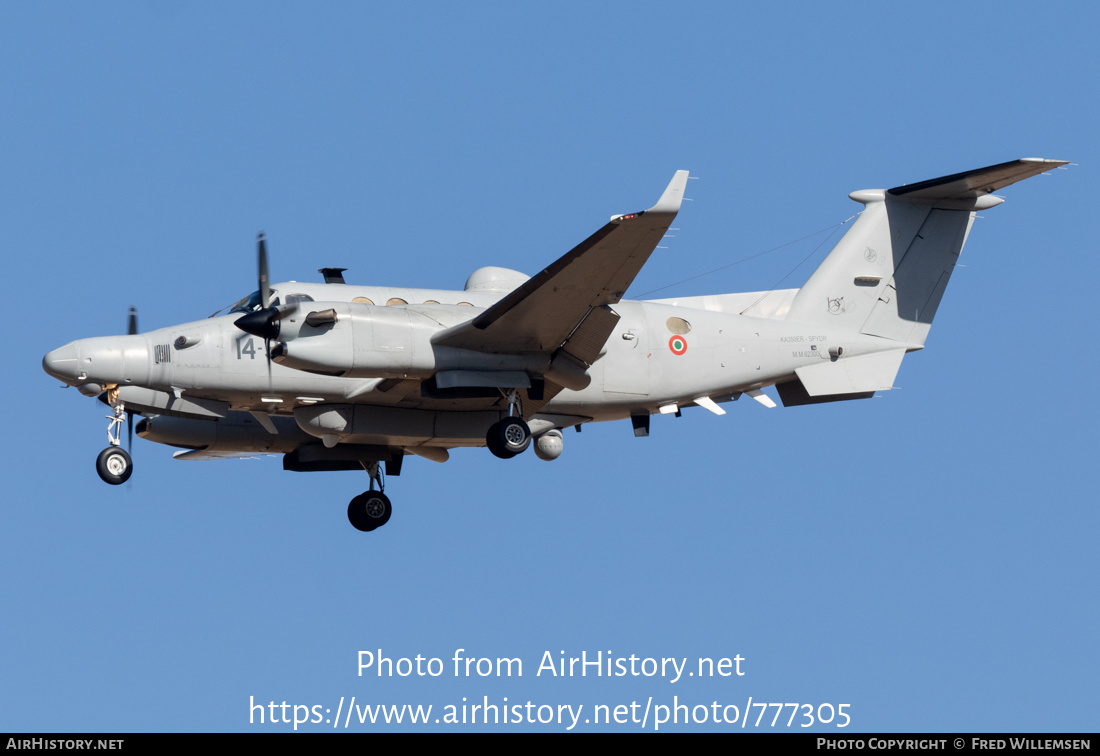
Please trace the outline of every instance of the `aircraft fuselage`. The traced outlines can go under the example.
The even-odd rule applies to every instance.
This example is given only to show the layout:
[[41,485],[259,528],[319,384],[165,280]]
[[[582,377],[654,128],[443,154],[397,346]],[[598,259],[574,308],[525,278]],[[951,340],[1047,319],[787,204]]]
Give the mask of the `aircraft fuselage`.
[[[302,431],[321,438],[323,429],[311,421],[319,404],[388,409],[398,418],[457,413],[447,431],[435,419],[397,434],[374,434],[370,442],[406,445],[484,445],[485,429],[507,410],[500,397],[425,396],[419,384],[444,369],[543,372],[548,361],[541,355],[487,355],[431,344],[432,335],[472,317],[501,295],[366,287],[282,284],[277,290],[317,295],[282,324],[292,358],[298,345],[315,342],[331,364],[321,368],[344,375],[327,375],[267,361],[265,340],[235,327],[239,312],[133,335],[82,339],[52,352],[43,360],[48,372],[90,394],[115,383],[129,408],[147,414],[162,414],[210,420],[224,418],[226,410],[297,418]],[[894,342],[815,325],[661,303],[623,300],[611,308],[621,316],[599,359],[589,368],[590,385],[578,390],[565,389],[539,410],[539,416],[553,416],[557,424],[612,420],[656,412],[671,405],[684,409],[703,396],[723,403],[747,391],[792,379],[797,368],[836,359],[836,347],[842,347],[847,358],[897,346]],[[337,338],[346,315],[322,333],[304,336],[306,314],[338,307],[369,326]],[[378,306],[350,300],[385,294],[414,303]],[[343,293],[342,301],[317,301],[320,296]],[[364,330],[370,330],[370,344],[357,344]],[[456,304],[478,298],[480,306]],[[434,302],[415,304],[416,297]]]

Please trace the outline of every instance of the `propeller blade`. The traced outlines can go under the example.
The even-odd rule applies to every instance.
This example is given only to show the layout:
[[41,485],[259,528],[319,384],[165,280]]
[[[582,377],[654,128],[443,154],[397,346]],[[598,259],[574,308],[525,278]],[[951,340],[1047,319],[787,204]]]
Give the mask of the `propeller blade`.
[[[128,335],[136,335],[138,332],[137,315],[135,306],[129,307],[128,330]],[[127,451],[132,453],[133,423],[134,413],[130,410],[126,410],[126,419],[128,438]]]
[[272,360],[271,349],[271,340],[265,338],[264,346],[268,377],[268,394],[269,396],[273,395]]
[[261,305],[264,310],[269,309],[271,297],[270,292],[268,266],[264,232],[260,232],[258,236],[258,256],[259,278],[259,288],[261,295]]

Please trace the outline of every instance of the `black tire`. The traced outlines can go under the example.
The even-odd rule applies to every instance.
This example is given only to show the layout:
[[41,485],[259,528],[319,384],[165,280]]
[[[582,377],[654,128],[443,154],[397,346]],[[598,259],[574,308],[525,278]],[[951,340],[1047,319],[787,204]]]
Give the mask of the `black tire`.
[[508,459],[521,453],[529,447],[531,442],[530,429],[522,419],[515,417],[507,417],[491,426],[486,437],[487,445],[491,452],[496,456],[504,459]]
[[488,448],[493,455],[502,459],[509,459],[517,455],[503,447],[501,438],[498,432],[499,423],[495,423],[491,427],[486,436],[486,443]]
[[133,464],[130,455],[120,447],[111,446],[101,451],[97,458],[96,465],[97,473],[104,482],[113,485],[120,485],[129,479],[133,470]]
[[392,513],[391,501],[382,492],[374,491],[368,491],[352,499],[348,506],[347,512],[349,521],[355,529],[365,532],[370,532],[386,524],[389,520]]

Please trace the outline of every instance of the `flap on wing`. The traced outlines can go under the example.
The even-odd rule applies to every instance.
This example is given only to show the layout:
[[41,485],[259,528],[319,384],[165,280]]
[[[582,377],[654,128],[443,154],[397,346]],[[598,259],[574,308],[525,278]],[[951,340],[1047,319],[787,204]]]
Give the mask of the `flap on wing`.
[[968,199],[991,193],[1017,182],[1068,163],[1068,161],[1050,160],[1035,158],[1026,158],[894,188],[889,190],[890,194],[900,198],[919,200],[950,199]]
[[620,318],[618,314],[606,306],[600,306],[592,309],[562,345],[562,350],[579,363],[590,367],[598,358]]
[[656,205],[645,211],[617,216],[583,242],[469,322],[440,332],[432,340],[433,344],[493,353],[531,353],[552,354],[569,338],[593,308],[618,302],[668,229],[682,202],[689,171],[680,170],[676,173]]
[[817,364],[797,368],[795,372],[811,398],[816,396],[859,393],[891,389],[906,349],[900,348],[871,354],[840,358],[835,361],[823,361]]

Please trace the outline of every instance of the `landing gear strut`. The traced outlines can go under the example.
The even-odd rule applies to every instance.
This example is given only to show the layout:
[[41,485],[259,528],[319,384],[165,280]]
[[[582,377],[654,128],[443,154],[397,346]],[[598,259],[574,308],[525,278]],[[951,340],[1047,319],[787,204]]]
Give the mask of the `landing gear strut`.
[[496,456],[503,459],[509,459],[525,451],[531,443],[531,435],[529,427],[519,414],[517,392],[513,390],[507,393],[509,405],[509,416],[493,424],[489,429],[486,436],[486,443],[490,451]]
[[131,476],[133,469],[132,459],[128,453],[121,448],[120,432],[122,424],[127,420],[124,402],[119,401],[117,385],[107,389],[108,404],[112,407],[112,414],[105,417],[110,421],[107,432],[110,445],[99,454],[96,463],[96,469],[98,474],[104,482],[113,485],[118,485],[127,481]]
[[[349,521],[357,530],[364,532],[370,532],[386,524],[390,518],[392,511],[392,507],[389,499],[382,491],[384,484],[379,463],[375,462],[364,463],[364,467],[371,477],[370,489],[352,499],[348,506],[347,512]],[[379,490],[374,490],[377,483]]]

